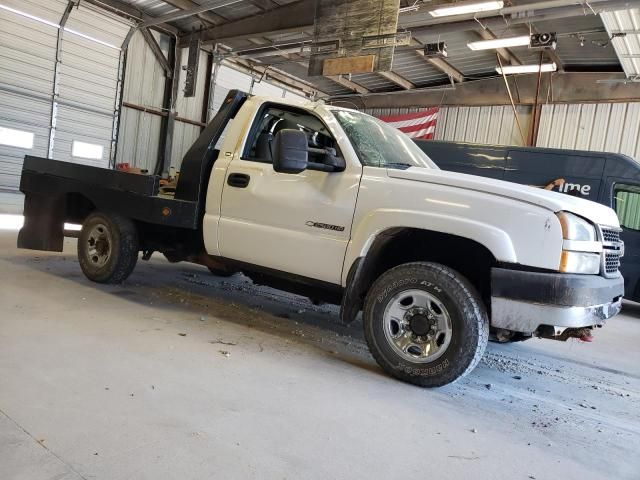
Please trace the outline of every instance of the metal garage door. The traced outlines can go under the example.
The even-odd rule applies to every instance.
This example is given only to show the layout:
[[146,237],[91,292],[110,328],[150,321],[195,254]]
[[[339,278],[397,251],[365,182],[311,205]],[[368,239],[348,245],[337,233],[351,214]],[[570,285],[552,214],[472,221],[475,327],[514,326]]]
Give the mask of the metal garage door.
[[54,103],[54,88],[56,73],[56,56],[59,26],[69,2],[62,0],[0,0],[0,189],[17,190],[22,160],[25,154],[52,157],[58,159],[108,167],[110,155],[118,86],[119,48],[129,29],[129,25],[83,4],[71,10],[60,46],[61,60],[57,67],[59,95]]
[[[57,37],[58,30],[57,25],[64,12],[67,2],[52,0],[0,0],[0,51],[0,189],[17,189],[23,156],[29,154],[47,156]],[[44,20],[38,21],[17,13],[18,10]]]
[[129,29],[129,25],[100,13],[90,7],[82,5],[73,9],[66,24],[64,38],[62,45],[62,62],[59,79],[59,101],[53,152],[53,158],[104,167],[109,166],[113,127],[113,117],[117,107],[118,74],[120,59],[120,47]]

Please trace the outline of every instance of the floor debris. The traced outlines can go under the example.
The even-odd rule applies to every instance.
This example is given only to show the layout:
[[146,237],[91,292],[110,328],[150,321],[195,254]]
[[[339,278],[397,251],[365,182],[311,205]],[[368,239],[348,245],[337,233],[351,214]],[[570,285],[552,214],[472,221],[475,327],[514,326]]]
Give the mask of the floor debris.
[[219,344],[231,346],[236,346],[237,344],[238,343],[231,342],[227,342],[220,339],[216,339],[218,340],[213,340],[208,342],[208,343],[213,344]]

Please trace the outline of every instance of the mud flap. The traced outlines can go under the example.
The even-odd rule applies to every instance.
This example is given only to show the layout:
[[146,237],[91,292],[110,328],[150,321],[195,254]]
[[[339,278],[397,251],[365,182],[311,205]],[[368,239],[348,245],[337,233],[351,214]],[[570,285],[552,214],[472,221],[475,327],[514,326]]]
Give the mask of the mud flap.
[[64,231],[64,220],[66,205],[64,196],[54,196],[29,192],[25,194],[24,211],[24,224],[19,232],[17,244],[18,248],[59,252],[63,251]]

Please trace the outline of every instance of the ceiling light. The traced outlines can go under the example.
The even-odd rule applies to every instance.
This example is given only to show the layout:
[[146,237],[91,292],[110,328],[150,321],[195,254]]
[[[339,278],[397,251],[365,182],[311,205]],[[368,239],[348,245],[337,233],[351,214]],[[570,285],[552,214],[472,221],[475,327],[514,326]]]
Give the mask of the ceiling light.
[[522,36],[505,38],[501,38],[477,41],[466,44],[472,50],[482,50],[504,48],[523,46],[529,46],[530,42],[530,35]]
[[487,1],[463,2],[440,7],[429,12],[433,17],[441,17],[468,14],[502,9],[504,5],[504,1],[500,0],[501,1]]
[[501,67],[496,67],[496,71],[501,74],[506,74],[504,75],[513,74],[527,73],[550,72],[555,72],[557,69],[557,65],[554,63],[546,63],[548,64],[536,65],[512,65]]

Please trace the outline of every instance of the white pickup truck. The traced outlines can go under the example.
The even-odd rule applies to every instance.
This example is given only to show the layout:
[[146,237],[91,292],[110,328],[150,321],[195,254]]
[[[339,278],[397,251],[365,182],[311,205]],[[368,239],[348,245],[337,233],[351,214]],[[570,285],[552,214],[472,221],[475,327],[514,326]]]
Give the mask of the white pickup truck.
[[362,310],[365,338],[374,357],[385,371],[402,380],[428,387],[445,385],[469,373],[481,358],[491,331],[503,340],[514,335],[563,339],[590,336],[590,331],[620,311],[624,283],[617,269],[623,252],[618,220],[613,210],[597,203],[511,183],[439,170],[407,136],[367,114],[317,103],[295,104],[282,99],[265,99],[232,90],[220,110],[184,157],[175,193],[160,192],[158,176],[127,173],[26,156],[20,186],[25,195],[25,224],[19,235],[18,247],[61,251],[65,222],[83,223],[77,246],[80,265],[87,278],[102,283],[123,282],[133,270],[141,251],[145,260],[156,250],[172,261],[189,261],[205,265],[215,274],[226,275],[241,271],[255,281],[341,306],[341,321],[350,323]]

